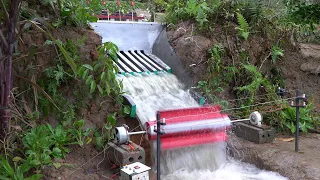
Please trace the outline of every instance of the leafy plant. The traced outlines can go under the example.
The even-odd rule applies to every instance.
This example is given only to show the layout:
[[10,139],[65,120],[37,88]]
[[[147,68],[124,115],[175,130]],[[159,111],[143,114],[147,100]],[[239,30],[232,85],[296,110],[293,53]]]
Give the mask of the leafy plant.
[[48,129],[46,125],[42,125],[35,128],[33,128],[24,136],[22,140],[23,144],[26,149],[27,158],[30,162],[30,164],[36,167],[40,167],[44,165],[50,164],[52,163],[50,155],[53,153],[51,149],[53,142]]
[[121,94],[122,89],[122,85],[116,79],[116,73],[118,73],[118,67],[114,64],[113,60],[117,60],[118,47],[114,44],[110,42],[105,42],[102,46],[98,48],[99,56],[97,61],[93,62],[93,67],[89,64],[85,64],[81,66],[78,70],[78,75],[84,80],[86,84],[90,86],[90,93],[94,93],[97,89],[101,96],[105,96],[110,95],[110,93],[117,95]]
[[61,4],[61,8],[60,13],[62,18],[68,26],[69,25],[73,25],[81,27],[87,26],[87,22],[95,22],[99,19],[93,15],[98,12],[101,12],[102,8],[101,4],[99,0],[91,0],[88,4],[86,0],[60,0]]
[[189,16],[193,18],[199,23],[201,29],[202,27],[203,29],[204,23],[208,22],[207,18],[207,14],[209,10],[209,8],[206,2],[204,1],[192,0],[188,0],[186,5],[185,10],[189,15]]
[[76,141],[70,144],[78,144],[80,146],[84,146],[82,145],[89,144],[92,140],[92,138],[90,136],[94,129],[92,128],[87,128],[84,130],[83,131],[84,121],[83,119],[74,122],[72,127],[69,131],[72,137],[72,138]]
[[314,25],[319,24],[320,24],[320,4],[318,3],[308,3],[307,1],[301,0],[284,0],[285,5],[287,8],[287,12],[289,16],[288,20],[296,24],[299,24],[303,26],[310,26],[308,27],[312,30],[316,29]]
[[104,129],[105,129],[107,133],[107,137],[108,141],[110,141],[112,137],[111,134],[112,132],[111,131],[114,126],[115,126],[117,121],[116,120],[117,113],[115,111],[115,113],[108,115],[107,119],[107,123],[104,125]]
[[239,26],[240,27],[236,27],[236,28],[238,31],[238,35],[246,40],[248,39],[250,31],[249,33],[249,25],[246,20],[243,16],[242,14],[238,13],[237,14],[237,18]]
[[[209,103],[214,102],[215,104],[219,104],[223,106],[222,107],[226,108],[228,106],[228,102],[219,98],[219,97],[214,94],[216,93],[220,93],[224,91],[223,88],[219,87],[214,87],[210,86],[208,82],[206,81],[199,81],[197,87],[198,88],[203,92],[205,97],[208,98],[209,102]],[[218,80],[216,78],[212,80],[214,81]],[[215,86],[217,86],[220,84],[216,84],[215,82]]]
[[27,175],[30,170],[33,167],[28,160],[24,160],[20,158],[13,158],[16,159],[21,159],[22,163],[20,164],[17,163],[19,162],[14,162],[13,165],[13,167],[10,165],[8,160],[0,156],[0,179],[5,180],[37,180],[42,178],[42,175],[40,174],[34,174],[28,177],[25,176]]
[[221,65],[222,57],[223,52],[224,54],[224,49],[223,45],[219,44],[215,44],[209,51],[210,57],[208,60],[208,72],[211,74],[216,73],[214,72],[220,73],[222,64]]
[[247,65],[243,64],[242,66],[244,71],[241,72],[241,71],[238,73],[243,73],[241,77],[245,79],[241,80],[246,84],[238,88],[239,92],[245,94],[246,96],[250,96],[253,98],[249,99],[249,104],[252,104],[254,101],[254,97],[258,89],[263,85],[267,87],[269,84],[268,79],[264,78],[261,72],[259,72],[256,66],[249,64]]
[[116,113],[109,114],[106,119],[107,121],[107,123],[105,123],[101,131],[102,132],[96,131],[94,134],[95,141],[95,145],[100,149],[102,149],[104,147],[105,143],[106,142],[110,141],[113,137],[112,136],[112,130],[114,126],[115,126],[117,121],[116,120],[117,113],[115,112]]
[[186,1],[178,0],[180,1],[169,0],[168,3],[166,11],[166,20],[167,22],[175,24],[176,23],[180,20],[186,20],[191,19],[196,20],[200,27],[200,28],[204,28],[207,22],[209,22],[208,17],[208,13],[209,13],[213,12],[216,8],[216,7],[220,5],[220,1],[214,1],[212,7],[209,7],[206,1],[202,0],[190,0]]
[[47,126],[51,133],[51,137],[53,141],[53,145],[55,150],[54,152],[60,152],[62,153],[55,153],[53,157],[60,158],[59,154],[60,155],[61,154],[61,158],[65,158],[66,154],[71,152],[72,151],[68,148],[67,147],[69,144],[71,140],[71,138],[67,132],[62,125],[57,125],[55,129],[49,124],[47,124]]
[[[320,122],[315,119],[312,115],[311,112],[313,108],[313,104],[311,103],[304,108],[300,108],[300,112],[299,127],[301,131],[306,133],[309,130],[314,130],[315,128],[316,127],[320,125]],[[296,108],[290,107],[288,107],[281,111],[280,114],[281,119],[280,128],[285,131],[289,131],[293,134],[296,130],[295,124],[296,120]]]
[[44,165],[52,165],[52,157],[57,159],[65,157],[66,153],[68,153],[71,151],[67,147],[70,143],[72,141],[72,137],[68,133],[63,127],[64,126],[59,125],[55,128],[53,128],[49,124],[45,125],[41,125],[37,127],[33,128],[22,138],[22,142],[26,151],[27,159],[33,167],[40,168]]
[[183,20],[188,18],[189,16],[185,11],[185,7],[186,1],[182,0],[168,0],[168,5],[167,5],[165,18],[168,23],[176,24],[179,20]]
[[49,92],[55,94],[57,93],[57,89],[61,84],[63,82],[67,79],[67,74],[62,66],[58,64],[58,65],[50,67],[46,69],[45,70],[45,74],[46,76],[49,80],[47,84],[48,93]]
[[279,58],[284,56],[283,51],[284,53],[284,50],[277,46],[272,46],[271,52],[272,62],[275,63]]

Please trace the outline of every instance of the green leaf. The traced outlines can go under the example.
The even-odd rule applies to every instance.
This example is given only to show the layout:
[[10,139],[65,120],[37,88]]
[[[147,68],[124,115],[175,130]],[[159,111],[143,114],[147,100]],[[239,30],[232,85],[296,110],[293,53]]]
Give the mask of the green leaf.
[[197,2],[194,0],[189,0],[187,1],[186,12],[190,15],[196,15],[197,11],[198,7],[199,9]]
[[82,77],[83,81],[84,80],[87,78],[89,71],[90,70],[86,69],[83,74]]
[[250,32],[242,32],[242,36],[246,41],[248,39],[249,33]]
[[30,164],[36,166],[40,165],[42,163],[37,159],[33,159],[35,160],[30,161]]
[[100,79],[102,82],[106,74],[105,72],[102,72],[100,76]]
[[296,130],[296,128],[293,122],[291,124],[291,131],[293,134]]
[[8,161],[8,160],[3,159],[0,165],[2,165],[3,168],[9,176],[13,177],[14,175],[14,170],[10,165]]
[[108,96],[111,92],[111,89],[109,83],[106,83],[105,86],[105,90],[107,93]]
[[54,162],[52,163],[55,168],[58,169],[61,167],[61,163]]
[[238,13],[237,14],[237,19],[240,26],[240,30],[241,29],[246,32],[250,31],[249,30],[249,25],[246,20],[243,16],[242,14]]
[[100,63],[96,63],[93,69],[95,71],[96,71],[103,65]]
[[116,123],[116,116],[115,118],[116,114],[115,112],[114,114],[110,115],[107,117],[107,121],[109,122],[111,126],[114,126]]
[[49,40],[46,40],[44,44],[45,45],[53,45],[53,41]]
[[63,153],[62,152],[59,148],[55,147],[54,147],[52,152],[56,155],[59,156]]
[[131,110],[130,106],[126,105],[124,105],[123,110],[124,114],[129,115]]
[[38,180],[42,178],[44,176],[41,174],[35,174],[27,178],[24,179],[26,180]]
[[85,84],[87,85],[91,84],[91,83],[93,80],[93,76],[91,75],[89,76],[88,77],[86,80]]
[[88,138],[87,139],[86,144],[88,144],[92,142],[92,138],[90,137]]
[[90,93],[93,93],[95,91],[96,87],[96,83],[97,82],[93,81],[91,83],[90,89]]
[[23,161],[24,160],[20,157],[17,156],[13,158],[12,161],[17,162]]
[[84,121],[82,118],[81,120],[75,121],[73,124],[74,127],[79,128],[83,127],[85,122]]
[[92,71],[93,71],[93,67],[92,66],[88,64],[83,64],[85,65],[81,65],[84,67]]
[[98,20],[99,19],[95,16],[90,16],[89,18],[88,16],[88,21],[91,22],[97,22]]
[[101,86],[99,85],[97,85],[98,91],[99,89],[100,94],[103,94],[103,90]]
[[0,175],[0,179],[3,180],[11,180],[13,179]]

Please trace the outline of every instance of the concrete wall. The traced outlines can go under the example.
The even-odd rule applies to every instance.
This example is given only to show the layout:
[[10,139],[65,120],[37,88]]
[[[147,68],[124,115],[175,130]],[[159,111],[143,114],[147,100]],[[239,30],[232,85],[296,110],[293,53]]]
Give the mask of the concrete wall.
[[118,49],[124,51],[133,50],[143,50],[151,52],[152,51],[152,47],[158,36],[163,29],[162,25],[158,23],[148,22],[137,22],[115,21],[105,21],[101,20],[95,23],[90,23],[95,32],[102,36],[102,43],[110,41],[116,44],[120,48]]
[[159,35],[154,44],[152,49],[152,53],[159,57],[162,61],[172,68],[172,72],[176,75],[179,80],[187,86],[185,87],[189,87],[193,86],[192,81],[180,60],[169,43],[165,27]]
[[175,74],[181,82],[185,84],[187,88],[192,87],[192,81],[189,76],[178,57],[170,45],[167,37],[166,30],[163,25],[155,22],[136,22],[114,21],[99,21],[95,23],[90,23],[95,32],[102,36],[102,43],[110,41],[116,44],[120,48],[118,49],[123,51],[134,50],[144,50],[152,53],[158,57],[172,69],[173,74]]

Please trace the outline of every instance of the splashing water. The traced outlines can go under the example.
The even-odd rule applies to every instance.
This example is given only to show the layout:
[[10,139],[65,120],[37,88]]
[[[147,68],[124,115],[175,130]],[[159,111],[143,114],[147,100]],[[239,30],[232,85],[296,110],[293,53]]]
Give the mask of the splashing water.
[[214,171],[206,170],[205,169],[201,170],[196,170],[190,171],[184,168],[181,169],[177,171],[162,178],[164,180],[196,180],[194,179],[201,180],[287,180],[287,178],[281,176],[277,173],[268,171],[261,170],[250,164],[232,160],[230,160],[230,161],[224,164],[218,169]]
[[183,86],[173,74],[167,73],[160,73],[159,75],[151,74],[142,74],[123,76],[119,77],[123,84],[124,91],[132,98],[136,105],[137,109],[137,115],[143,126],[147,121],[156,120],[156,111],[158,110],[175,109],[180,108],[195,107],[199,106],[197,102],[191,96],[188,91],[183,89]]
[[[288,179],[276,173],[261,170],[252,165],[233,160],[232,159],[227,161],[226,148],[226,142],[221,142],[219,143],[215,143],[197,146],[168,150],[161,152],[161,175],[163,180],[210,180],[214,179],[221,180],[229,179],[236,180],[251,180],[255,179],[260,180],[265,180],[269,179],[278,180]],[[142,74],[119,76],[117,80],[122,81],[125,93],[132,98],[136,105],[137,109],[137,115],[142,125],[151,120],[156,120],[156,111],[161,110],[194,107],[198,107],[199,105],[192,97],[188,90],[184,90],[184,87],[173,74],[167,73],[160,73],[159,75],[149,74]],[[152,157],[154,163],[156,158],[156,142],[152,142],[151,147]]]

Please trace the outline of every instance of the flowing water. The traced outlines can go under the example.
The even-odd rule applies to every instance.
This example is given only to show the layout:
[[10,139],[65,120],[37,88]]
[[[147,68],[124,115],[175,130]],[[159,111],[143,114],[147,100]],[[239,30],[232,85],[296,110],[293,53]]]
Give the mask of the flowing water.
[[[268,179],[277,180],[288,179],[276,173],[267,171],[261,170],[250,164],[245,163],[228,158],[226,154],[226,143],[224,142],[197,146],[163,151],[161,154],[161,169],[162,179],[167,180],[214,180],[212,179],[223,180],[229,179],[236,180],[266,180]],[[193,107],[199,107],[198,103],[194,100],[190,94],[178,80],[175,76],[169,73],[160,73],[159,75],[149,74],[140,74],[123,76],[119,76],[117,79],[123,83],[124,90],[133,100],[136,104],[137,110],[137,115],[143,127],[146,121],[156,120],[156,111],[160,110]],[[156,159],[155,153],[156,145],[154,141],[151,145],[151,151],[153,155],[153,160]]]
[[195,107],[199,106],[197,102],[193,99],[187,90],[184,90],[184,87],[173,74],[167,73],[160,73],[159,75],[151,74],[141,74],[122,76],[119,77],[119,80],[122,80],[124,90],[133,100],[136,104],[137,110],[137,115],[143,125],[148,121],[152,120],[156,120],[156,110],[175,109],[180,108]]

